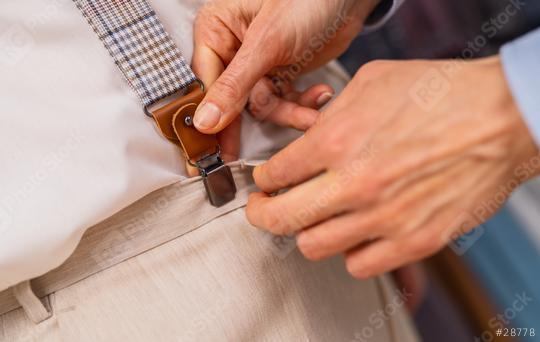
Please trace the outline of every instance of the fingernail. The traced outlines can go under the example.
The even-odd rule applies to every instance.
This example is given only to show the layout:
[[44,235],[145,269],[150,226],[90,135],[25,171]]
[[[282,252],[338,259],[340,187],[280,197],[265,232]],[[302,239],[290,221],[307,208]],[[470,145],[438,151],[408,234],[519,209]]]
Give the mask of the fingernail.
[[201,107],[197,109],[194,119],[194,123],[197,128],[204,129],[212,128],[216,126],[219,122],[221,117],[221,113],[219,109],[215,104],[211,103],[204,103]]
[[316,101],[317,106],[321,107],[328,103],[332,98],[333,98],[334,94],[328,92],[324,92],[326,93],[321,94]]

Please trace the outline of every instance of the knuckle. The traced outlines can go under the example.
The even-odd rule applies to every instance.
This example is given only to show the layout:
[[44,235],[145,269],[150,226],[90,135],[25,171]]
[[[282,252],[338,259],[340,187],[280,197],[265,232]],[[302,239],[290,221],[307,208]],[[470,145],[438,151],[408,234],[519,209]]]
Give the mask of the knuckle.
[[283,47],[290,45],[287,42],[287,36],[282,33],[275,25],[267,25],[256,30],[250,30],[246,32],[244,39],[244,43],[253,46],[258,52],[257,56],[261,57],[263,62],[267,62],[267,60],[281,60],[281,54],[285,51],[289,51]]
[[289,232],[288,225],[286,221],[286,217],[283,209],[279,206],[275,206],[270,210],[266,210],[265,212],[261,213],[262,217],[262,224],[267,230],[276,235],[285,235]]
[[284,219],[286,214],[281,205],[273,203],[264,204],[256,198],[256,193],[249,195],[249,199],[245,209],[246,217],[250,224],[258,228],[269,231],[271,233],[277,235],[284,235],[288,232],[287,228],[288,226],[286,220]]
[[261,223],[264,228],[275,234],[279,234],[279,225],[280,227],[279,217],[274,214],[274,212],[270,211],[266,211],[262,213],[261,214]]
[[266,172],[267,180],[274,186],[278,186],[278,187],[282,185],[284,179],[287,179],[287,174],[286,169],[282,167],[275,164],[271,165],[270,167],[270,165],[266,168]]
[[355,176],[352,182],[347,187],[346,196],[345,200],[364,205],[369,205],[377,202],[382,195],[384,188],[384,183],[380,176],[380,171],[366,169],[360,174]]
[[329,132],[326,139],[315,139],[315,146],[319,150],[320,150],[329,155],[336,156],[342,155],[344,151],[345,151],[349,148],[348,143],[348,139],[347,135],[339,129],[335,129]]
[[196,15],[194,20],[194,24],[195,30],[206,29],[211,29],[216,26],[218,22],[218,18],[214,11],[212,6],[205,5],[198,11]]
[[207,10],[205,7],[202,7],[197,13],[195,16],[194,23],[194,27],[197,28],[204,26],[205,21],[208,15]]
[[436,246],[434,244],[436,240],[432,239],[431,235],[427,234],[421,234],[407,242],[405,247],[413,257],[418,258],[423,257],[432,253],[436,250]]
[[376,202],[379,197],[382,190],[383,186],[380,180],[375,174],[372,174],[364,179],[366,180],[362,186],[360,198],[364,204],[368,204]]
[[240,99],[240,89],[238,80],[234,76],[229,73],[226,73],[221,76],[215,83],[214,87],[219,91],[219,95],[224,98],[229,99],[236,100]]
[[249,112],[255,119],[260,121],[264,121],[268,116],[275,108],[275,101],[272,101],[272,96],[268,92],[263,89],[259,87],[255,87],[251,92],[249,96],[249,100],[248,105]]
[[258,226],[257,221],[258,223],[258,211],[250,198],[246,206],[245,213],[246,211],[246,217],[249,223],[254,226]]
[[313,115],[304,115],[293,118],[292,126],[297,129],[301,131],[307,131],[307,130],[315,125],[319,115],[319,113],[315,111],[314,110]]

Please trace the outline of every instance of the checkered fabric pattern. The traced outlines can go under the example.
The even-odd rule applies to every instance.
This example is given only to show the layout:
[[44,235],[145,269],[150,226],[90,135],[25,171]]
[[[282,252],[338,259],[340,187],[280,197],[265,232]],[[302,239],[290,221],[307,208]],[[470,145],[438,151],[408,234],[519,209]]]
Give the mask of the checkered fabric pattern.
[[150,105],[185,88],[195,81],[196,77],[186,62],[178,48],[164,29],[156,14],[146,0],[73,0],[105,46],[130,85],[138,95],[145,106]]

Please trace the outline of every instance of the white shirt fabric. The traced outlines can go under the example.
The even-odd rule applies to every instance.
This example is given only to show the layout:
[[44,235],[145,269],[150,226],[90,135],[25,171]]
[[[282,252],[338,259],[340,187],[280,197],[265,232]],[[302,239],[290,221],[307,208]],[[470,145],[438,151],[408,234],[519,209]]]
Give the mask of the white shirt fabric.
[[[185,176],[184,162],[178,149],[158,134],[151,120],[143,114],[140,103],[126,83],[105,49],[74,5],[71,0],[5,0],[0,2],[0,201],[0,290],[25,280],[39,276],[60,265],[72,253],[85,230],[154,190],[181,180]],[[165,26],[189,61],[192,53],[192,23],[200,1],[188,0],[150,0]],[[299,133],[256,122],[246,116],[243,125],[241,157],[255,158],[275,150],[297,137]],[[333,65],[306,77],[302,86],[326,81],[340,91],[348,78],[339,67]]]

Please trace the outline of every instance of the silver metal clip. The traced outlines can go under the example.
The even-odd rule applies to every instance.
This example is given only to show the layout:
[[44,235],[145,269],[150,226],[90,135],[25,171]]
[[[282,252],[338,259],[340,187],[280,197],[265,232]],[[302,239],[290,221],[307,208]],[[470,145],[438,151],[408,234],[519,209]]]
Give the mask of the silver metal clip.
[[219,207],[233,200],[237,191],[231,170],[222,160],[219,153],[219,152],[208,156],[200,160],[196,163],[200,173],[203,178],[203,182],[205,187],[211,204],[216,207]]

